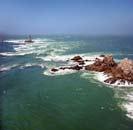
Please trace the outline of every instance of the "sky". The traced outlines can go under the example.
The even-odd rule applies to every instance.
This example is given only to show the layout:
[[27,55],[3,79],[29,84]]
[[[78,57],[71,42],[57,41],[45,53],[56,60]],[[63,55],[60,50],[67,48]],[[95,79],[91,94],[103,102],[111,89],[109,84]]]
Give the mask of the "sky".
[[74,34],[97,35],[133,35],[133,0],[0,0],[0,33],[17,34],[21,35],[26,34]]

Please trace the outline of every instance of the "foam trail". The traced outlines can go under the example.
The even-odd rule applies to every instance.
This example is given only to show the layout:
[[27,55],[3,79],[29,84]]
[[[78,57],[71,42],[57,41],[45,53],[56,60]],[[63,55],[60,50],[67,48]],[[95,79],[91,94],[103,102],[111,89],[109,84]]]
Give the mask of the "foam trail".
[[14,65],[3,66],[5,65],[0,66],[0,72],[8,71],[19,66],[18,64],[14,64]]
[[43,70],[45,67],[45,65],[44,64],[34,63],[27,63],[25,64],[21,66],[20,65],[20,69],[23,69],[29,67],[37,66],[42,68]]
[[16,64],[4,66],[5,65],[0,66],[0,72],[9,71],[12,69],[18,68],[19,69],[25,69],[26,68],[35,66],[40,67],[43,69],[45,68],[45,65],[44,64],[34,63],[27,63],[25,64]]

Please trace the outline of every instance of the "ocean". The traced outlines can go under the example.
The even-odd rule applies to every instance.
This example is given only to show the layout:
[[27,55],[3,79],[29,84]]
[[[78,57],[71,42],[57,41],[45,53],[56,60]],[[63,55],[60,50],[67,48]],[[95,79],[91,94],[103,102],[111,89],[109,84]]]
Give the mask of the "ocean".
[[98,74],[90,72],[72,71],[61,72],[55,75],[50,73],[50,69],[55,67],[64,66],[71,64],[66,61],[72,58],[76,55],[81,55],[85,57],[95,57],[102,54],[107,55],[105,54],[113,55],[116,61],[119,61],[124,58],[133,59],[133,36],[83,36],[61,35],[57,36],[33,36],[34,43],[24,43],[25,37],[23,36],[15,36],[6,40],[6,41],[0,44],[0,124],[2,130],[133,130],[133,86],[127,87],[126,86],[122,87],[107,85],[100,81]]

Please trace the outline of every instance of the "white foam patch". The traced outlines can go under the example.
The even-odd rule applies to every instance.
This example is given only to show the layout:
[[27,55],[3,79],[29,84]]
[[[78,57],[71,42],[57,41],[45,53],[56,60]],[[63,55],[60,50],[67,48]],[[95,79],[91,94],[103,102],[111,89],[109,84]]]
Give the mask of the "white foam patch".
[[133,92],[129,92],[131,93],[128,93],[125,97],[126,102],[122,104],[122,106],[127,112],[126,116],[127,114],[127,118],[128,117],[132,119],[133,119]]
[[44,56],[39,56],[35,57],[43,60],[46,61],[51,61],[60,62],[58,61],[66,62],[66,61],[70,63],[70,64],[73,63],[74,63],[71,59],[76,56],[79,55],[84,59],[82,60],[88,60],[90,61],[85,61],[85,65],[89,65],[93,63],[94,63],[95,59],[97,58],[101,59],[103,58],[95,55],[96,56],[89,56],[85,54],[74,54],[72,55],[53,55],[42,57]]
[[64,61],[70,60],[70,56],[63,56],[65,55],[61,56],[57,55],[59,56],[48,56],[44,57],[40,56],[41,57],[35,57],[41,59],[45,61],[53,61],[57,62],[61,61],[66,62]]
[[106,83],[104,81],[109,78],[109,77],[102,72],[95,72],[95,77],[93,77],[101,82]]
[[113,84],[105,83],[104,81],[108,79],[108,78],[112,78],[102,72],[95,72],[95,77],[94,78],[103,83],[114,87],[114,86],[121,87],[133,87],[133,84],[128,82],[129,81],[125,81],[125,83],[124,83],[119,80],[118,80]]
[[37,66],[43,68],[41,69],[45,68],[45,65],[44,64],[32,63],[27,63],[25,64],[21,66],[20,65],[20,69],[23,69],[29,67]]
[[48,76],[52,76],[63,75],[75,73],[78,71],[70,69],[66,69],[64,70],[60,69],[56,72],[54,72],[50,70],[43,71],[45,72],[43,74]]
[[86,79],[91,79],[89,78],[94,76],[94,73],[91,73],[85,72],[81,74],[80,77]]

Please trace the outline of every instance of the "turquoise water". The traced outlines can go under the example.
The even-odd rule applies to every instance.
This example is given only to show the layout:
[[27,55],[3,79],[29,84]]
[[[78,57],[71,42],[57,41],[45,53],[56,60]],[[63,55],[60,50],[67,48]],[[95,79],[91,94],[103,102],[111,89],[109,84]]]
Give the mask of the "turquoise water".
[[16,42],[16,39],[23,39],[21,38],[14,38],[12,42],[10,43],[5,43],[1,47],[1,57],[0,65],[1,69],[0,78],[0,96],[1,121],[1,129],[4,130],[133,130],[133,120],[127,116],[127,110],[122,107],[123,103],[127,103],[130,101],[125,99],[125,96],[129,93],[133,92],[132,88],[126,88],[122,89],[114,88],[107,86],[95,79],[93,74],[82,72],[60,75],[56,76],[52,76],[47,73],[47,76],[45,73],[50,67],[65,65],[64,57],[70,56],[71,57],[75,54],[83,54],[87,56],[91,56],[99,54],[113,54],[116,59],[118,60],[124,57],[133,58],[132,52],[133,52],[133,37],[98,37],[64,36],[46,36],[40,37],[35,37],[36,42],[35,43],[22,46],[23,43],[19,44],[11,43]]

